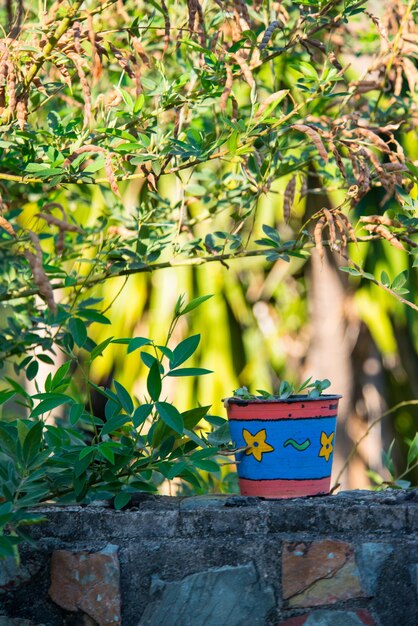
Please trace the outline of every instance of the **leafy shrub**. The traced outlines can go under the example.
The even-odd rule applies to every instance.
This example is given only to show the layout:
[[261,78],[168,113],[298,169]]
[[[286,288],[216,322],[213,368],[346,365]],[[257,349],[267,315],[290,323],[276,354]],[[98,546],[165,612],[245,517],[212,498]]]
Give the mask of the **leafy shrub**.
[[[174,376],[204,374],[183,366],[182,358],[197,347],[198,339],[192,335],[175,346],[140,337],[94,342],[89,327],[108,323],[98,291],[108,281],[177,266],[197,267],[214,262],[226,264],[254,256],[273,264],[307,259],[314,250],[322,259],[329,250],[338,252],[343,260],[342,271],[375,284],[415,312],[418,307],[408,285],[418,263],[416,201],[417,165],[403,146],[415,131],[416,89],[414,2],[389,1],[382,20],[367,11],[359,0],[291,2],[211,0],[203,5],[198,0],[170,3],[155,1],[45,1],[43,13],[34,2],[24,1],[0,9],[7,36],[0,41],[1,191],[0,239],[1,305],[0,361],[5,373],[1,402],[15,401],[23,417],[0,421],[1,523],[10,529],[0,543],[6,554],[23,536],[21,526],[32,519],[26,508],[49,499],[85,501],[100,497],[114,497],[116,507],[128,502],[131,490],[154,490],[159,480],[178,476],[198,486],[198,469],[214,470],[207,439],[193,430],[200,419],[209,417],[205,406],[181,413],[161,395],[163,382]],[[114,341],[126,342],[128,351],[140,350],[147,372],[148,400],[138,403],[118,381],[102,389],[84,371]],[[356,247],[372,243],[393,248],[406,259],[407,271],[369,273],[363,269]],[[253,232],[256,214],[267,196],[279,207],[259,232]],[[106,398],[105,420],[91,409],[79,381]],[[300,210],[314,195],[332,197],[332,204],[308,211],[305,223],[300,224]],[[59,354],[66,360],[39,389],[39,365],[56,363]],[[371,63],[359,78],[349,65],[358,58]],[[34,398],[27,392],[22,376],[38,387]],[[180,302],[172,324],[191,307]],[[55,424],[44,417],[65,407]],[[146,420],[154,422],[150,430],[140,430]],[[210,441],[223,441],[223,431]]]

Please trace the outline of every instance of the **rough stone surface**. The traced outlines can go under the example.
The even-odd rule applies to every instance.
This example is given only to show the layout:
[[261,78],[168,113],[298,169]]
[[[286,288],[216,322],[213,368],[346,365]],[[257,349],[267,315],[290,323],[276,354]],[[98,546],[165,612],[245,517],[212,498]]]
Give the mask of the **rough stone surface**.
[[[21,619],[18,617],[8,617],[4,615],[0,615],[0,626],[35,626],[35,624],[34,623],[27,619]],[[43,626],[43,624],[38,624],[38,626]]]
[[354,560],[354,549],[350,544],[340,541],[324,540],[311,543],[285,543],[283,547],[282,570],[282,581],[283,597],[291,607],[304,607],[324,605],[365,595],[360,584],[359,572]]
[[417,599],[418,597],[418,563],[414,564],[410,567],[411,578],[416,591]]
[[[42,512],[47,521],[29,528],[36,545],[24,544],[21,549],[21,565],[17,569],[10,562],[1,569],[4,593],[0,593],[0,613],[12,620],[27,620],[31,626],[111,626],[106,597],[119,597],[121,626],[144,626],[149,619],[154,626],[161,617],[161,597],[173,597],[179,612],[182,598],[187,598],[187,614],[197,625],[231,626],[231,618],[240,626],[279,626],[302,626],[309,618],[308,626],[335,625],[344,616],[344,626],[358,626],[358,620],[369,626],[418,626],[418,490],[382,492],[348,492],[333,496],[271,501],[239,496],[209,496],[189,498],[175,498],[137,494],[127,510],[115,511],[109,506],[46,507]],[[66,565],[74,567],[73,572],[61,568],[54,596],[62,604],[55,603],[47,592],[55,576],[56,551],[67,553]],[[231,594],[238,598],[226,621],[205,622],[206,611],[216,600],[217,616],[228,610]],[[257,622],[252,619],[252,604],[240,622],[241,610],[251,593],[263,605]],[[103,571],[102,558],[113,564],[113,582],[108,589],[101,578]],[[299,546],[302,556],[288,554],[293,567],[284,568],[289,545],[292,552]],[[210,599],[202,602],[202,594],[186,592],[200,585]],[[108,544],[118,545],[118,553],[111,546],[107,555],[99,552]],[[301,566],[304,551],[310,553],[310,564]],[[0,626],[30,626],[26,623],[9,621]],[[81,585],[79,579],[92,573],[93,577]],[[236,586],[231,572],[240,573]],[[245,575],[252,593],[245,592]],[[167,624],[174,626],[173,610]],[[71,582],[71,594],[63,585]]]
[[38,568],[37,564],[32,561],[25,563],[20,563],[13,557],[7,557],[0,560],[0,593],[8,593],[12,588],[21,584],[31,579],[32,576],[37,572]]
[[57,550],[53,552],[51,560],[51,585],[49,589],[49,595],[54,602],[67,611],[75,612],[79,609],[96,621],[99,626],[109,626],[121,623],[119,580],[119,564],[117,554],[117,546],[108,545],[102,551],[95,553],[81,552],[75,553],[64,550]]
[[235,567],[224,567],[205,571],[189,576],[179,581],[164,582],[160,579],[154,579],[151,592],[153,598],[143,614],[138,626],[207,626],[242,626],[247,623],[253,626],[263,626],[266,621],[266,616],[275,604],[274,594],[271,588],[261,582],[255,566],[252,563]]
[[361,609],[357,611],[325,610],[318,610],[308,614],[288,619],[279,623],[277,626],[375,626],[376,622],[370,613],[365,610]]
[[359,568],[363,588],[368,595],[375,595],[378,589],[378,581],[381,574],[383,565],[393,552],[394,548],[391,544],[378,543],[374,542],[360,544],[356,551],[356,561]]

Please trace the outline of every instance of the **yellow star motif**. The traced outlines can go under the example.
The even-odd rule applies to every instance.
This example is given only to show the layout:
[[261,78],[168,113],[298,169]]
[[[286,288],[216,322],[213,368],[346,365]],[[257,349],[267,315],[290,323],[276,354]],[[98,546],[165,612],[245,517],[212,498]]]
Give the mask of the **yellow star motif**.
[[253,436],[247,429],[243,429],[242,433],[245,441],[248,447],[246,451],[246,455],[253,455],[257,461],[261,462],[263,454],[269,452],[274,451],[274,448],[266,442],[266,429],[262,429]]
[[319,457],[324,457],[327,462],[328,462],[331,454],[333,450],[333,446],[332,444],[334,436],[334,431],[329,436],[324,432],[322,432],[320,440],[321,446],[322,446],[319,453]]

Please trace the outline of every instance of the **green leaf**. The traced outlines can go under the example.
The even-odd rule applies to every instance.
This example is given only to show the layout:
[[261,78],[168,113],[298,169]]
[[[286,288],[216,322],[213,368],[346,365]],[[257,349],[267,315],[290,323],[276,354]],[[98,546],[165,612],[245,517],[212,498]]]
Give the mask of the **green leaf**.
[[155,356],[150,354],[146,352],[141,352],[140,355],[141,359],[146,366],[146,367],[151,368],[154,363],[158,363],[160,373],[164,373],[164,369]]
[[169,360],[170,370],[176,368],[184,362],[193,355],[197,348],[199,344],[200,340],[200,333],[187,338],[175,347],[173,351],[173,357]]
[[143,404],[136,408],[133,414],[132,421],[135,428],[137,428],[144,423],[151,413],[154,405],[152,404]]
[[199,446],[204,448],[207,449],[207,445],[206,441],[197,435],[194,431],[184,428],[183,433],[186,436],[193,442]]
[[165,477],[170,480],[182,474],[182,473],[187,467],[187,463],[183,461],[179,461],[172,465],[170,469],[166,472]]
[[11,456],[15,456],[16,452],[16,428],[5,425],[0,423],[0,450],[3,450]]
[[71,425],[73,426],[77,423],[84,411],[84,406],[81,404],[73,404],[70,409],[69,414],[69,420]]
[[408,452],[407,461],[407,465],[408,467],[418,460],[418,433],[416,433],[414,438],[410,445]]
[[81,460],[89,456],[93,456],[95,454],[96,450],[97,449],[93,446],[86,446],[80,451],[78,459]]
[[206,405],[208,406],[197,407],[187,411],[183,412],[182,413],[185,428],[192,429],[204,418],[206,417],[208,412],[212,405]]
[[134,104],[133,111],[133,112],[135,115],[139,113],[143,107],[145,102],[145,98],[143,93],[141,93],[137,98]]
[[0,527],[3,527],[12,517],[13,503],[11,502],[6,502],[0,505]]
[[405,273],[401,273],[397,276],[396,276],[392,283],[391,288],[395,291],[399,291],[407,281],[407,277],[406,277]]
[[281,244],[281,238],[279,233],[276,229],[264,224],[262,228],[267,237],[277,244]]
[[163,355],[170,359],[173,357],[173,353],[172,350],[171,350],[165,346],[159,345],[155,346],[161,351]]
[[167,372],[167,376],[173,377],[192,376],[199,376],[213,373],[213,371],[208,369],[200,368],[182,368],[174,370]]
[[114,380],[114,384],[118,399],[121,405],[125,410],[129,414],[133,412],[134,408],[133,402],[127,390],[118,382]]
[[23,443],[22,450],[22,454],[25,465],[28,466],[32,462],[39,452],[42,440],[43,428],[43,422],[39,421],[32,427],[26,436]]
[[181,434],[184,428],[184,424],[182,416],[176,408],[172,405],[166,402],[156,402],[155,406],[158,413],[167,426],[171,428],[175,431]]
[[33,409],[31,413],[31,417],[37,417],[50,411],[64,404],[75,402],[72,398],[64,394],[47,394],[50,396],[43,400]]
[[39,369],[39,365],[38,361],[34,360],[32,360],[30,364],[28,366],[26,370],[26,375],[27,379],[31,381],[35,378],[37,374]]
[[106,347],[113,341],[113,337],[111,337],[106,339],[92,349],[89,356],[89,361],[91,362],[97,358],[97,357],[102,355]]
[[54,375],[51,381],[51,390],[53,390],[61,384],[63,380],[67,375],[69,371],[72,364],[72,361],[68,361],[61,366],[60,366]]
[[110,320],[98,311],[89,309],[78,309],[78,315],[82,318],[86,319],[89,321],[107,325],[107,324],[111,324]]
[[114,501],[114,507],[116,510],[120,510],[127,505],[130,501],[132,497],[130,493],[124,492],[120,492],[115,496]]
[[213,297],[213,294],[208,295],[200,296],[196,298],[191,300],[184,308],[180,310],[179,315],[183,315],[193,310],[199,306],[204,302]]
[[220,471],[220,469],[219,465],[215,462],[210,460],[204,460],[206,459],[201,460],[197,459],[192,461],[194,466],[204,471],[211,472],[215,472]]
[[162,388],[161,376],[160,371],[159,363],[156,359],[152,365],[149,371],[147,379],[147,386],[148,392],[151,398],[154,402],[158,400],[160,396]]
[[126,415],[115,415],[108,420],[104,425],[101,430],[101,436],[114,432],[120,428],[125,424],[131,420],[130,416]]
[[342,271],[347,273],[353,276],[362,276],[362,272],[359,271],[354,268],[352,268],[348,266],[342,266],[338,268]]
[[128,354],[146,345],[152,344],[151,340],[148,339],[144,337],[135,337],[130,340],[129,343],[127,351]]
[[104,443],[100,443],[97,447],[98,450],[104,459],[108,460],[112,465],[115,463],[115,459],[114,452],[112,446],[112,444],[105,442]]
[[227,444],[231,442],[231,436],[229,422],[225,422],[224,424],[208,435],[207,439],[210,444],[216,446],[223,445]]
[[68,328],[77,346],[81,348],[85,343],[87,339],[87,330],[84,322],[78,317],[74,317],[69,320],[68,324]]
[[395,476],[396,471],[395,468],[392,458],[392,453],[393,447],[395,443],[395,440],[393,440],[387,452],[384,449],[382,452],[382,460],[383,464],[390,473],[392,477]]
[[0,406],[9,400],[14,397],[16,391],[8,390],[7,389],[5,390],[0,391]]
[[0,535],[0,557],[16,557],[15,544],[19,542],[18,538],[10,536]]
[[388,275],[385,271],[383,271],[381,273],[380,280],[384,286],[390,286],[390,279]]

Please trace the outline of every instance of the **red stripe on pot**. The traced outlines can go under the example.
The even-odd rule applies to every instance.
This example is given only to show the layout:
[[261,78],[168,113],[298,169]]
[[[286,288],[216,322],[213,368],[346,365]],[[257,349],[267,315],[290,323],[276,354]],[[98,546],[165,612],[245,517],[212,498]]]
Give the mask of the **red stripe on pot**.
[[246,405],[231,403],[227,406],[229,420],[251,420],[258,419],[265,420],[313,418],[335,416],[337,413],[337,402],[311,401],[297,403],[293,402],[292,403],[280,402],[273,403],[263,402],[251,402]]
[[281,479],[263,480],[257,480],[239,479],[240,490],[242,495],[269,498],[289,498],[314,495],[329,494],[331,477],[326,477],[320,479],[298,480],[285,480]]

